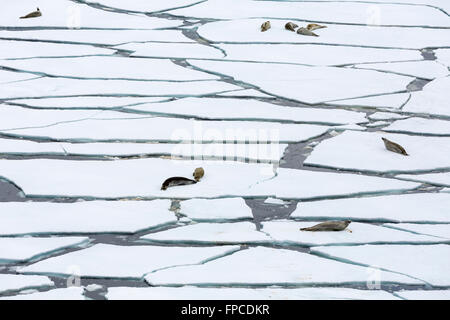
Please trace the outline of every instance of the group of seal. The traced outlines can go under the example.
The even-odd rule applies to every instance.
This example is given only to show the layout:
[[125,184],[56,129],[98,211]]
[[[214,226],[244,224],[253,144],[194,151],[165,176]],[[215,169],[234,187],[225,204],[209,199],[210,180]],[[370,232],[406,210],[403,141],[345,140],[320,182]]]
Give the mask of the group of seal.
[[[307,36],[314,36],[318,37],[318,35],[312,31],[314,30],[323,28],[327,28],[324,26],[317,24],[309,24],[305,27],[301,27],[297,30],[297,34],[299,34]],[[295,32],[295,29],[299,27],[298,25],[292,22],[287,22],[285,25],[285,29],[291,31]],[[261,32],[264,32],[270,29],[271,25],[270,21],[265,21],[261,26]]]
[[173,177],[166,179],[163,183],[161,187],[161,190],[165,190],[170,187],[195,184],[200,181],[200,180],[204,175],[204,169],[200,167],[201,168],[196,168],[193,174],[195,180],[190,179],[183,177]]
[[306,228],[302,228],[299,230],[304,231],[341,231],[347,228],[347,226],[352,222],[348,220],[344,220],[346,221],[328,221],[321,223],[318,224],[311,227]]
[[403,147],[398,144],[387,139],[383,137],[382,138],[382,139],[387,150],[407,156],[408,156],[408,154]]
[[37,8],[37,10],[26,15],[19,18],[22,19],[33,18],[42,16],[42,14],[39,8]]

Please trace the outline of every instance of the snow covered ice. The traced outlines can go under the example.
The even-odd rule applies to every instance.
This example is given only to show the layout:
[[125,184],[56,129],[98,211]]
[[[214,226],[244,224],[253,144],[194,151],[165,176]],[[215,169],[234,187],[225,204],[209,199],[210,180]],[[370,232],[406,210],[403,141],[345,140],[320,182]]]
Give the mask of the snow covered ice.
[[[409,299],[450,299],[449,252],[450,238],[450,5],[448,0],[298,1],[208,0],[23,0],[3,2],[0,14],[0,300],[170,299],[257,300],[350,299],[390,300]],[[299,229],[334,220],[351,220],[346,230],[312,232]],[[304,28],[311,24],[323,25],[313,37],[286,30],[287,21]],[[408,156],[387,150],[381,138],[386,138],[406,149]],[[42,15],[31,18],[20,18],[38,9]],[[261,24],[269,19],[271,28],[261,33]],[[204,176],[193,178],[196,168],[204,169]],[[166,180],[173,182],[166,190],[162,186]]]

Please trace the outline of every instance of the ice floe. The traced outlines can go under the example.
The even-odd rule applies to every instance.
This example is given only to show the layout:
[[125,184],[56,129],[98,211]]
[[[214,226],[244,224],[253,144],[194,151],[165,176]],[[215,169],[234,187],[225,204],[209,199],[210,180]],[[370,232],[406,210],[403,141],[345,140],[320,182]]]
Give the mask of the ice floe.
[[405,175],[399,175],[396,177],[403,179],[411,181],[415,181],[420,182],[427,183],[440,186],[450,187],[450,172],[444,172],[440,173],[431,173],[427,174],[409,175],[403,174]]
[[14,41],[0,40],[0,59],[21,59],[39,57],[73,56],[92,55],[106,55],[113,54],[115,51],[111,49],[102,48],[85,45],[78,45],[54,43],[31,42],[21,41]]
[[447,76],[450,72],[447,67],[445,67],[438,63],[434,61],[426,60],[427,61],[401,62],[380,63],[368,64],[364,64],[356,65],[355,68],[365,69],[369,69],[383,71],[426,79],[429,80],[433,80],[433,79]]
[[[450,153],[450,138],[425,137],[373,132],[367,132],[347,131],[337,136],[327,140],[322,141],[318,146],[316,146],[310,156],[305,160],[305,164],[314,166],[366,171],[375,172],[389,172],[404,173],[416,171],[421,171],[434,170],[442,168],[449,168],[448,156]],[[404,147],[410,156],[406,156],[388,151],[383,144],[382,137],[384,137],[399,144]]]
[[[92,201],[69,203],[37,202],[0,202],[0,235],[28,235],[51,234],[77,234],[100,233],[132,233],[152,229],[177,222],[175,215],[169,211],[170,205],[170,200],[155,200],[153,201]],[[57,243],[59,239],[64,243],[72,241],[70,237],[64,242],[64,238],[49,238],[45,240],[35,240],[37,246],[41,241],[43,246],[62,246]],[[29,238],[31,251],[34,238]]]
[[[271,178],[273,174],[272,167],[266,164],[247,164],[232,162],[198,161],[185,161],[154,159],[139,159],[135,160],[95,161],[45,160],[0,160],[2,170],[0,176],[6,178],[22,188],[27,195],[37,195],[104,197],[110,198],[121,197],[152,197],[179,198],[184,199],[194,197],[208,198],[226,196],[240,196],[250,193],[249,187],[261,180]],[[167,178],[175,176],[191,177],[195,167],[204,167],[206,173],[201,182],[194,185],[170,188],[166,190],[161,190],[161,185]],[[406,186],[410,186],[415,184],[407,182],[394,182]],[[275,193],[274,189],[266,192]]]
[[[373,268],[380,268],[419,279],[433,286],[450,286],[450,278],[447,271],[450,260],[450,246],[445,244],[439,244],[437,245],[367,245],[347,247],[318,247],[310,249],[315,253],[336,259],[350,261],[356,263],[370,266]],[[380,274],[380,280],[385,281],[384,276]]]
[[308,44],[299,45],[289,44],[254,44],[221,44],[217,45],[227,53],[225,59],[229,60],[269,62],[322,66],[333,66],[360,63],[413,60],[417,60],[422,59],[419,50],[384,49],[358,47],[336,46],[324,45],[316,44],[312,45]]
[[0,139],[0,155],[51,155],[70,156],[93,157],[160,157],[183,158],[201,160],[218,160],[264,162],[278,162],[284,153],[288,145],[284,144],[271,145],[265,144],[218,144],[214,143],[210,144],[180,144],[146,143],[77,143],[37,142],[24,140],[4,139]]
[[440,239],[424,235],[417,235],[410,233],[365,223],[352,222],[347,229],[337,232],[332,231],[326,232],[327,231],[320,232],[302,231],[299,229],[312,226],[321,221],[298,222],[285,220],[277,221],[262,222],[262,231],[269,236],[275,243],[287,245],[300,245],[307,246],[330,245],[343,245],[393,243],[437,243],[447,241]]
[[396,299],[396,297],[385,291],[379,290],[361,290],[346,288],[283,288],[202,288],[189,286],[175,288],[165,287],[135,288],[125,287],[114,287],[108,288],[108,292],[105,297],[109,300],[208,300],[331,300],[347,300],[352,299],[361,300],[387,300]]
[[[222,43],[272,43],[309,44],[323,44],[345,46],[360,46],[381,48],[402,49],[420,49],[428,47],[444,47],[450,45],[449,29],[444,29],[408,27],[391,27],[339,24],[328,25],[328,27],[320,30],[320,37],[312,37],[302,36],[294,32],[287,32],[284,27],[286,23],[286,19],[275,20],[271,20],[272,27],[269,32],[261,32],[260,29],[261,24],[268,19],[258,18],[260,19],[247,19],[212,22],[199,27],[198,31],[199,35],[217,44]],[[298,25],[306,25],[311,22],[316,21],[298,21]],[[324,11],[336,17],[336,12],[327,9]]]
[[191,117],[197,117],[202,119],[217,120],[225,119],[244,120],[257,120],[290,121],[310,123],[336,125],[368,122],[365,118],[365,113],[334,109],[323,109],[288,107],[284,107],[274,104],[253,100],[246,100],[227,98],[185,98],[163,103],[156,103],[142,104],[126,109],[136,110],[158,115],[167,115]]
[[269,18],[297,19],[327,23],[335,23],[373,25],[406,26],[434,26],[445,27],[450,26],[448,15],[435,8],[424,6],[407,6],[395,4],[385,4],[381,3],[377,4],[377,8],[382,14],[379,13],[378,20],[371,17],[370,7],[366,3],[328,2],[330,3],[310,2],[287,2],[259,1],[256,6],[254,1],[246,0],[228,0],[226,3],[220,0],[209,0],[194,6],[171,11],[175,15],[203,18],[228,19],[233,19],[255,17],[253,18],[265,17]]
[[192,220],[201,222],[218,221],[253,219],[252,210],[246,204],[243,198],[228,198],[224,199],[193,199],[180,202],[180,213],[185,215]]
[[450,290],[425,290],[427,291],[419,290],[403,290],[395,292],[396,295],[402,298],[409,300],[450,300]]
[[450,195],[439,193],[422,193],[418,194],[391,195],[383,196],[346,199],[328,200],[299,203],[296,210],[291,214],[291,218],[308,219],[330,219],[334,218],[341,219],[376,221],[407,222],[431,222],[435,223],[439,222],[446,223],[450,223],[450,217],[448,213],[448,209],[450,205]]
[[344,100],[337,100],[328,103],[334,105],[355,106],[383,108],[392,109],[399,109],[407,102],[411,95],[410,93],[396,93],[394,94],[388,94],[370,97],[364,98],[359,98]]
[[[29,72],[49,74],[50,75],[60,77],[75,77],[80,78],[103,79],[159,80],[172,81],[203,80],[218,79],[212,75],[181,67],[168,60],[162,59],[144,59],[125,57],[92,56],[90,57],[64,58],[41,58],[22,60],[8,60],[0,61],[1,66]],[[75,64],[78,67],[74,68]]]
[[149,57],[179,58],[215,59],[223,58],[224,54],[219,49],[209,46],[203,45],[196,43],[129,43],[123,45],[117,46],[114,48],[134,51],[130,56]]
[[421,134],[425,135],[442,136],[450,136],[450,121],[435,119],[429,119],[414,117],[408,119],[400,120],[393,122],[390,126],[383,129],[384,131],[398,133]]
[[374,120],[394,120],[403,119],[407,117],[407,116],[394,113],[382,112],[376,112],[368,116],[369,119]]
[[447,241],[450,241],[450,224],[419,224],[404,223],[400,224],[384,224],[384,226],[390,227],[394,229],[409,231],[419,234],[428,235],[441,238],[447,239]]
[[409,190],[417,187],[417,184],[406,184],[402,183],[398,180],[365,176],[354,174],[334,173],[278,168],[276,177],[260,182],[252,187],[250,191],[255,195],[263,194],[267,195],[274,194],[277,198],[288,199],[308,199],[356,195],[365,194],[387,193],[400,190]]
[[231,76],[235,79],[257,86],[264,92],[291,99],[313,104],[332,100],[345,99],[377,94],[390,93],[406,89],[406,86],[414,79],[410,77],[389,74],[376,71],[329,67],[315,67],[295,65],[237,62],[209,61],[190,61],[191,64],[205,70],[213,71]]
[[[25,0],[5,3],[0,14],[1,25],[11,27],[59,27],[75,29],[82,28],[128,28],[145,29],[169,27],[173,27],[180,24],[175,21],[168,20],[149,17],[144,15],[133,15],[101,10],[96,9],[86,5],[66,0],[56,2],[52,0],[40,0],[38,4],[35,0]],[[20,19],[18,18],[25,15],[35,10],[37,4],[43,16],[35,18],[27,19]]]
[[178,30],[109,30],[87,29],[79,29],[75,30],[59,29],[50,29],[48,30],[30,30],[16,31],[0,30],[0,38],[6,40],[10,39],[23,40],[36,40],[40,42],[58,42],[82,44],[109,45],[114,46],[134,42],[186,42],[193,43],[194,41],[186,37]]
[[217,81],[207,81],[203,80],[199,81],[180,82],[166,81],[157,81],[151,82],[139,80],[140,81],[120,80],[95,80],[83,79],[83,80],[63,78],[50,78],[46,77],[24,82],[7,83],[2,85],[0,89],[0,99],[24,98],[53,97],[88,95],[137,96],[195,96],[222,92],[239,89],[237,86],[223,82]]
[[[367,268],[326,259],[305,253],[291,250],[257,247],[240,251],[228,256],[196,266],[181,266],[155,272],[147,275],[145,279],[151,286],[162,285],[209,285],[214,284],[231,286],[236,285],[245,286],[258,285],[301,285],[324,284],[330,285],[364,283],[368,280],[368,272]],[[421,281],[398,274],[381,271],[381,275],[384,282],[391,282],[409,284],[421,283]]]
[[[83,141],[120,141],[171,142],[206,143],[210,142],[241,143],[253,142],[270,143],[278,143],[301,142],[322,135],[328,131],[329,127],[317,125],[299,124],[285,124],[270,122],[242,121],[203,121],[183,119],[148,117],[144,118],[141,114],[132,119],[129,114],[125,114],[123,119],[101,118],[101,115],[80,121],[62,122],[46,127],[24,128],[18,129],[8,128],[2,130],[12,134],[22,136],[30,136],[60,140]],[[180,145],[179,150],[187,149]]]
[[74,252],[41,261],[31,265],[19,269],[19,273],[73,275],[76,266],[76,275],[83,277],[104,278],[116,278],[139,279],[147,273],[179,265],[184,265],[199,264],[235,251],[240,247],[236,246],[204,247],[169,247],[147,246],[121,246],[102,244],[98,244],[87,249]]
[[0,294],[10,291],[16,291],[35,288],[46,288],[51,287],[55,284],[48,277],[42,276],[32,276],[34,275],[29,276],[8,274],[0,274]]
[[66,288],[59,288],[47,291],[37,292],[26,294],[21,294],[13,296],[1,297],[0,300],[83,300],[87,299],[83,296],[84,290],[82,287],[70,287]]
[[434,51],[437,58],[437,61],[444,64],[449,68],[450,68],[450,49],[437,49]]
[[72,97],[33,99],[23,99],[10,102],[13,103],[31,107],[37,109],[111,109],[119,109],[126,106],[132,106],[143,103],[159,102],[168,99],[163,97],[104,97],[86,96],[84,97],[76,97],[76,100]]
[[188,6],[195,4],[202,0],[154,0],[150,1],[142,0],[130,0],[125,3],[120,0],[86,0],[86,3],[99,4],[106,7],[130,11],[143,12],[147,13],[152,12],[164,11],[176,8]]
[[[11,263],[15,263],[39,259],[61,251],[65,249],[84,246],[89,243],[89,238],[83,237],[68,237],[46,238],[36,238],[32,237],[22,238],[6,238],[0,237],[0,264]],[[15,223],[20,223],[16,219]]]
[[257,231],[255,224],[251,222],[236,222],[234,223],[199,223],[180,227],[159,232],[147,234],[139,239],[145,241],[165,243],[202,244],[244,244],[253,243],[270,242],[270,240],[265,233]]
[[408,112],[439,115],[450,117],[450,108],[448,108],[448,102],[450,99],[450,92],[448,89],[450,86],[450,77],[436,79],[429,83],[425,85],[422,91],[417,92],[413,92],[410,100],[403,109],[403,111]]

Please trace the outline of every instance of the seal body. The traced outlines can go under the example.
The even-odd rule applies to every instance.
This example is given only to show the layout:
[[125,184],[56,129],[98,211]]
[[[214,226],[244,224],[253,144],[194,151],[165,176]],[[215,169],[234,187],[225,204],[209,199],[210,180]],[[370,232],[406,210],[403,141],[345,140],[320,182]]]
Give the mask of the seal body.
[[297,32],[299,34],[307,36],[313,36],[318,37],[318,35],[311,31],[303,27],[302,27],[298,29]]
[[177,186],[186,185],[195,184],[198,182],[197,181],[182,177],[172,177],[165,180],[162,185],[161,190],[165,190],[170,187]]
[[268,21],[264,22],[261,26],[261,32],[264,32],[271,28],[271,25],[270,21]]
[[39,8],[37,8],[37,10],[28,14],[24,16],[20,17],[20,19],[32,18],[41,16],[43,14],[41,13]]
[[407,156],[408,156],[408,154],[403,147],[398,144],[387,139],[383,137],[382,138],[382,139],[387,150],[397,153]]
[[287,24],[286,22],[285,29],[288,30],[295,32],[295,29],[299,26],[296,24],[291,22],[288,22]]
[[323,28],[327,28],[328,27],[317,24],[308,24],[306,28],[307,30],[312,31],[314,30]]
[[306,231],[341,231],[345,229],[352,222],[348,220],[345,221],[329,221],[321,223],[311,227],[306,228],[302,228],[299,230]]
[[193,174],[194,178],[197,182],[201,180],[200,179],[204,176],[204,169],[201,167],[197,168],[196,168]]

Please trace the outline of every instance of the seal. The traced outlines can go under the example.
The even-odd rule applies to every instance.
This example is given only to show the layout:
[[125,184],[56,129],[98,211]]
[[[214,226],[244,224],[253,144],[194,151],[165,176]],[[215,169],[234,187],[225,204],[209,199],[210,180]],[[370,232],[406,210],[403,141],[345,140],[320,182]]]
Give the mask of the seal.
[[170,187],[177,186],[186,185],[195,184],[198,182],[197,181],[182,177],[173,177],[166,179],[163,183],[160,190],[165,190]]
[[261,32],[264,32],[271,28],[271,25],[270,21],[268,21],[264,22],[261,26]]
[[328,27],[322,25],[316,24],[308,24],[306,28],[307,30],[312,31],[317,29],[326,28]]
[[299,34],[307,36],[313,36],[318,37],[318,35],[311,31],[303,27],[302,27],[298,29],[297,32]]
[[302,228],[299,230],[306,231],[341,231],[345,229],[352,222],[348,220],[345,221],[329,221],[318,224],[311,227],[306,228]]
[[288,22],[287,24],[286,22],[285,29],[288,30],[295,32],[295,30],[298,26],[298,25],[292,22]]
[[201,180],[200,179],[204,176],[204,169],[201,167],[197,168],[196,168],[193,174],[194,178],[197,182]]
[[408,156],[408,154],[403,147],[398,144],[387,139],[383,137],[382,138],[382,139],[387,150],[397,153],[407,156]]
[[20,17],[20,19],[33,18],[37,17],[42,16],[42,14],[39,8],[37,8],[37,10],[28,14],[24,16]]

